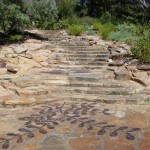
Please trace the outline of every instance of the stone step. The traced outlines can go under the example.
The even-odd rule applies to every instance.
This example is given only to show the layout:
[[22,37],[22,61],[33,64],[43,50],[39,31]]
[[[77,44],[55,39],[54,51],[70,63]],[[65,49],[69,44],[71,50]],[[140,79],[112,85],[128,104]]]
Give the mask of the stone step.
[[101,65],[94,66],[96,65],[77,65],[63,64],[53,64],[52,63],[51,68],[55,69],[59,69],[57,68],[62,69],[76,69],[74,68],[79,69],[79,68],[82,69],[80,68],[85,69],[101,69],[109,66],[107,64],[105,65],[99,66]]
[[68,94],[72,94],[75,95],[73,94],[92,95],[98,96],[105,95],[129,95],[137,92],[135,91],[137,90],[126,88],[106,88],[100,87],[96,89],[97,88],[87,87],[63,87],[63,85],[60,89],[59,87],[54,88],[54,87],[49,90],[50,91],[53,93],[64,93],[70,95]]
[[68,65],[66,64],[71,65],[94,65],[94,66],[98,65],[98,66],[102,65],[106,65],[110,64],[106,61],[70,61],[72,60],[68,61],[58,60],[54,63],[57,64],[55,63],[60,64],[64,64]]
[[99,45],[93,46],[89,46],[87,43],[87,45],[73,44],[66,43],[65,45],[60,43],[60,46],[63,47],[67,48],[78,49],[78,48],[83,49],[95,49],[100,50],[104,48],[108,48],[107,47]]
[[[75,47],[77,48],[72,47],[68,48],[70,47],[62,47],[61,45],[61,50],[64,51],[76,51],[74,52],[80,51],[89,52],[94,51],[92,52],[97,51],[99,52],[100,51],[104,52],[102,51],[109,53],[110,53],[110,52],[106,50],[101,48],[87,47],[82,48],[78,47],[79,48]],[[59,49],[58,48],[58,50],[59,50]]]
[[149,97],[149,96],[141,94],[127,95],[101,95],[97,96],[93,95],[82,95],[78,94],[76,95],[72,94],[70,95],[63,93],[65,94],[56,94],[58,93],[54,94],[55,93],[51,94],[53,97],[57,97],[59,100],[60,98],[70,101],[96,101],[101,103],[114,104],[146,104],[146,102]]
[[98,61],[96,62],[101,61],[107,61],[108,60],[108,56],[106,59],[105,57],[103,58],[104,57],[97,58],[92,57],[94,58],[91,57],[86,57],[88,58],[84,57],[80,58],[82,57],[69,57],[67,58],[66,56],[65,60],[68,61]]
[[54,57],[58,56],[59,57],[65,57],[69,58],[67,57],[72,58],[94,58],[92,57],[97,58],[108,58],[111,56],[108,54],[90,54],[92,55],[84,54],[79,54],[81,55],[77,54],[74,54],[70,53],[72,54],[68,53],[63,53],[65,54],[54,52],[56,53],[52,53],[51,56]]
[[87,51],[89,52],[85,51],[79,51],[81,50],[77,51],[72,51],[64,50],[66,51],[59,50],[54,52],[58,53],[62,54],[60,53],[67,54],[71,54],[69,53],[78,55],[82,54],[80,55],[89,55],[89,56],[93,54],[98,55],[107,54],[108,55],[110,54],[106,51]]

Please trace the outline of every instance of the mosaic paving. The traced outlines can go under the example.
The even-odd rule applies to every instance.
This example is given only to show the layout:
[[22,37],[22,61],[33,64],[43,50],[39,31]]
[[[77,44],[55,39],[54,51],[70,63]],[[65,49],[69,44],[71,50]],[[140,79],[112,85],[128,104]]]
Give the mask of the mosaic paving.
[[84,102],[86,103],[62,103],[64,104],[57,103],[44,105],[39,107],[33,108],[34,109],[33,113],[28,116],[17,118],[25,123],[20,128],[16,131],[9,133],[4,137],[0,137],[0,144],[2,149],[9,149],[13,140],[16,146],[16,144],[22,143],[27,139],[37,138],[36,137],[37,132],[46,136],[46,134],[50,134],[52,130],[58,129],[60,127],[67,126],[72,128],[78,132],[79,132],[79,137],[83,137],[87,134],[97,138],[102,138],[106,136],[110,139],[112,138],[120,137],[128,142],[129,141],[134,141],[138,139],[143,133],[144,129],[137,126],[134,127],[125,122],[128,120],[124,120],[124,124],[119,118],[114,115],[114,110],[111,110],[106,107],[106,108],[102,107],[102,109],[99,103],[94,102],[90,103]]

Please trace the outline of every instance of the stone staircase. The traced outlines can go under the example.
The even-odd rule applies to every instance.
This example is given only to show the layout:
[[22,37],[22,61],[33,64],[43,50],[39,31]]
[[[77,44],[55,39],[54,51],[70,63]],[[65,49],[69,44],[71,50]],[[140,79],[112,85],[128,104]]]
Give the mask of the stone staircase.
[[[15,93],[11,100],[3,101],[2,107],[7,107],[12,106],[14,107],[18,105],[31,105],[44,103],[55,100],[70,101],[93,101],[110,104],[122,104],[148,104],[149,102],[150,95],[149,91],[143,92],[146,87],[142,85],[129,79],[122,80],[116,80],[114,71],[119,69],[115,66],[109,66],[110,51],[108,51],[108,43],[104,44],[98,43],[95,44],[92,40],[88,38],[78,37],[73,37],[66,35],[65,36],[58,31],[46,31],[44,36],[48,37],[48,42],[54,46],[49,45],[43,48],[51,52],[47,61],[49,66],[38,68],[33,68],[29,69],[23,77],[9,79],[9,85],[11,82],[11,87],[7,88]],[[5,79],[3,86],[8,84]]]

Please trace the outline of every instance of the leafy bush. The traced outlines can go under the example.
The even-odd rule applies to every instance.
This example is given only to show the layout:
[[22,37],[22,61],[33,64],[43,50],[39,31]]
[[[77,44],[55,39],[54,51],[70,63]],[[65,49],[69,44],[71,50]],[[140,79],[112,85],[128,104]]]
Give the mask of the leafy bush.
[[95,33],[93,25],[89,26],[91,25],[84,25],[84,32],[88,35],[94,35]]
[[69,25],[68,19],[63,19],[65,20],[58,20],[58,21],[54,23],[53,28],[53,29],[57,30],[62,29],[67,29]]
[[2,0],[0,3],[0,21],[1,19],[0,23],[1,29],[6,33],[15,32],[22,29],[24,27],[29,24],[30,20],[29,22],[29,17],[21,12],[21,11],[20,7],[15,4],[11,3],[8,1],[6,1]]
[[75,25],[82,25],[82,24],[79,18],[75,16],[70,17],[68,18],[68,22],[70,26]]
[[106,23],[111,22],[115,24],[117,23],[117,18],[113,15],[107,11],[108,12],[103,13],[100,18],[100,20],[102,23]]
[[112,23],[110,23],[102,24],[98,22],[97,21],[94,25],[94,27],[98,32],[99,35],[104,39],[108,39],[109,35],[111,32],[116,30],[115,24],[114,26]]
[[76,16],[72,16],[74,17],[69,18],[56,21],[53,28],[56,29],[66,29],[70,26],[75,25],[81,25],[81,23],[80,23],[78,18]]
[[23,40],[23,36],[21,35],[16,35],[18,34],[14,35],[11,35],[10,38],[12,41],[19,41]]
[[92,25],[96,22],[98,21],[98,19],[87,16],[83,17],[78,19],[81,24]]
[[150,62],[150,38],[147,38],[143,36],[144,37],[142,37],[134,43],[131,49],[131,53],[132,52],[134,57],[139,59],[140,60],[144,62]]
[[139,29],[136,25],[132,24],[123,23],[125,24],[121,24],[117,26],[117,31],[115,32],[111,32],[108,39],[113,40],[124,42],[128,42],[134,39],[134,40],[138,39],[138,36],[136,35]]
[[133,43],[131,47],[131,52],[133,53],[134,57],[139,59],[144,62],[150,62],[150,24],[146,25],[142,27],[139,27],[139,29],[137,33],[138,39],[133,41]]
[[53,25],[55,23],[55,19],[57,19],[58,15],[58,11],[56,5],[55,0],[32,0],[32,2],[25,3],[27,4],[25,6],[26,12],[30,17],[30,18],[35,25],[36,27],[46,29],[50,29]]
[[93,25],[95,30],[101,30],[99,29],[103,28],[103,24],[102,24],[99,22],[95,22],[94,25]]
[[74,26],[69,26],[67,31],[69,31],[67,32],[71,35],[79,36],[83,34],[84,32],[84,30],[82,26],[76,25],[72,25]]

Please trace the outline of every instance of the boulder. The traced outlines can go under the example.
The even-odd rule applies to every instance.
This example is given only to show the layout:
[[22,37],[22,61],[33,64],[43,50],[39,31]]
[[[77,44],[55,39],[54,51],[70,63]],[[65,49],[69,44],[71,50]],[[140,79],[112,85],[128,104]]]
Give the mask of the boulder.
[[15,74],[16,73],[21,69],[21,68],[16,65],[12,64],[8,64],[7,67],[7,71]]
[[130,80],[132,77],[132,73],[128,70],[125,68],[118,68],[118,70],[114,71],[116,81],[117,80]]

